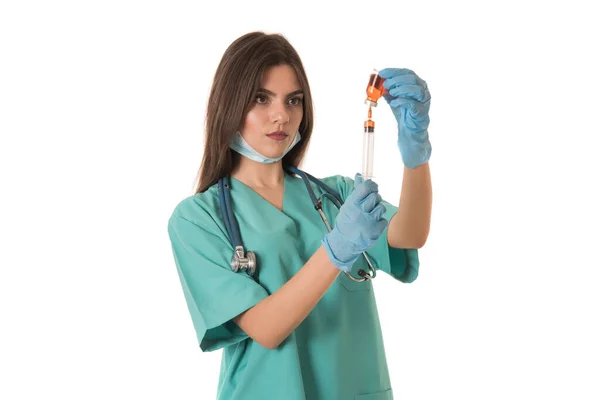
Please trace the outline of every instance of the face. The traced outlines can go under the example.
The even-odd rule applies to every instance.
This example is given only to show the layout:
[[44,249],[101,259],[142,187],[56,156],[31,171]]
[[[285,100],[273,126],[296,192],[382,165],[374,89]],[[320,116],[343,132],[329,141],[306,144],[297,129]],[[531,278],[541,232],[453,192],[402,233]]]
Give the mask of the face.
[[271,158],[280,157],[294,140],[303,116],[303,94],[297,79],[295,71],[288,65],[273,66],[266,70],[262,79],[259,91],[254,99],[254,103],[245,118],[239,131],[246,142],[262,155]]

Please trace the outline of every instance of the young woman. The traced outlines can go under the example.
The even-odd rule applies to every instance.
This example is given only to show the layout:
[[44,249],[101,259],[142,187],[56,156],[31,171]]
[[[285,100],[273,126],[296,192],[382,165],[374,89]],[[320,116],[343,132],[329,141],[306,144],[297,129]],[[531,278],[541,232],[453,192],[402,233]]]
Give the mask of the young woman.
[[[175,263],[202,352],[223,349],[218,399],[334,400],[339,399],[385,400],[393,398],[371,276],[381,270],[401,282],[412,282],[417,276],[419,265],[417,249],[425,244],[429,231],[432,197],[428,161],[432,150],[428,137],[430,95],[425,82],[408,69],[386,69],[379,72],[385,80],[385,98],[398,122],[398,144],[404,165],[400,204],[396,207],[381,199],[376,183],[357,174],[353,179],[338,175],[321,179],[331,193],[297,168],[301,162],[311,138],[313,123],[311,91],[300,57],[284,36],[253,32],[236,39],[226,51],[216,71],[207,110],[205,147],[196,194],[182,200],[175,208],[168,225]],[[331,232],[314,206],[319,198]]]

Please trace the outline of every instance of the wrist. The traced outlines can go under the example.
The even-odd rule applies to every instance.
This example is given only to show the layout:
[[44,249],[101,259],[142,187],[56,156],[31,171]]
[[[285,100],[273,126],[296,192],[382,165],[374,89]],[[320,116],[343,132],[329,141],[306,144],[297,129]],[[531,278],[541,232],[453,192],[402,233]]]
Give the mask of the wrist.
[[347,272],[351,271],[353,263],[358,259],[359,255],[343,256],[343,250],[349,250],[351,246],[349,243],[345,245],[344,240],[334,228],[334,229],[322,239],[322,244],[332,264],[341,271]]
[[[432,147],[428,138],[427,130],[425,130],[421,137],[421,140],[415,140],[413,139],[410,140],[398,138],[397,144],[404,164],[407,168],[413,169],[429,161],[432,151]],[[409,135],[413,135],[411,132]]]

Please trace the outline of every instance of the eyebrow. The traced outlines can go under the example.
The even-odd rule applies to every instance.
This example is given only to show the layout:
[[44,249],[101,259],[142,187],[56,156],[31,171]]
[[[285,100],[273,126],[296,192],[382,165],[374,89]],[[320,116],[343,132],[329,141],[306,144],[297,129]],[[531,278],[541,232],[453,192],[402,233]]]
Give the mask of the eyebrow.
[[[276,94],[275,93],[263,88],[259,88],[261,89],[258,89],[258,93],[263,93],[272,96],[276,96]],[[304,94],[302,90],[297,90],[295,91],[290,93],[285,97],[289,97],[300,94]]]

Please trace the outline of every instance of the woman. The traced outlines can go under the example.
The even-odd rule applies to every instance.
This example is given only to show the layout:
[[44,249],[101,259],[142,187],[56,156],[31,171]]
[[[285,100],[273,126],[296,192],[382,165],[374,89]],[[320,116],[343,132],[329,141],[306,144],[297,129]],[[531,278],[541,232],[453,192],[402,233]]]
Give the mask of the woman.
[[[375,270],[384,271],[403,283],[416,279],[419,265],[417,249],[424,245],[428,234],[431,209],[431,186],[428,165],[431,149],[427,133],[430,96],[425,83],[411,71],[400,69],[381,70],[387,91],[385,97],[398,121],[398,144],[405,167],[399,208],[382,200],[376,183],[357,174],[354,180],[338,175],[323,179],[345,202],[338,211],[330,195],[324,199],[323,212],[334,225],[330,233],[313,206],[304,181],[295,174],[310,141],[313,124],[312,101],[308,81],[298,54],[283,36],[253,32],[240,37],[228,47],[217,69],[207,108],[206,141],[196,194],[181,201],[174,210],[168,228],[177,269],[202,352],[223,349],[218,399],[282,399],[286,400],[325,399],[393,399],[371,279],[363,277],[371,273],[363,252],[368,256]],[[235,252],[226,223],[226,207],[232,208],[244,248],[240,264],[251,259],[250,250],[256,255],[256,271],[249,266],[235,273],[230,263]],[[326,191],[311,183],[317,197]],[[228,189],[232,203],[222,202]],[[230,183],[219,181],[230,176]]]

